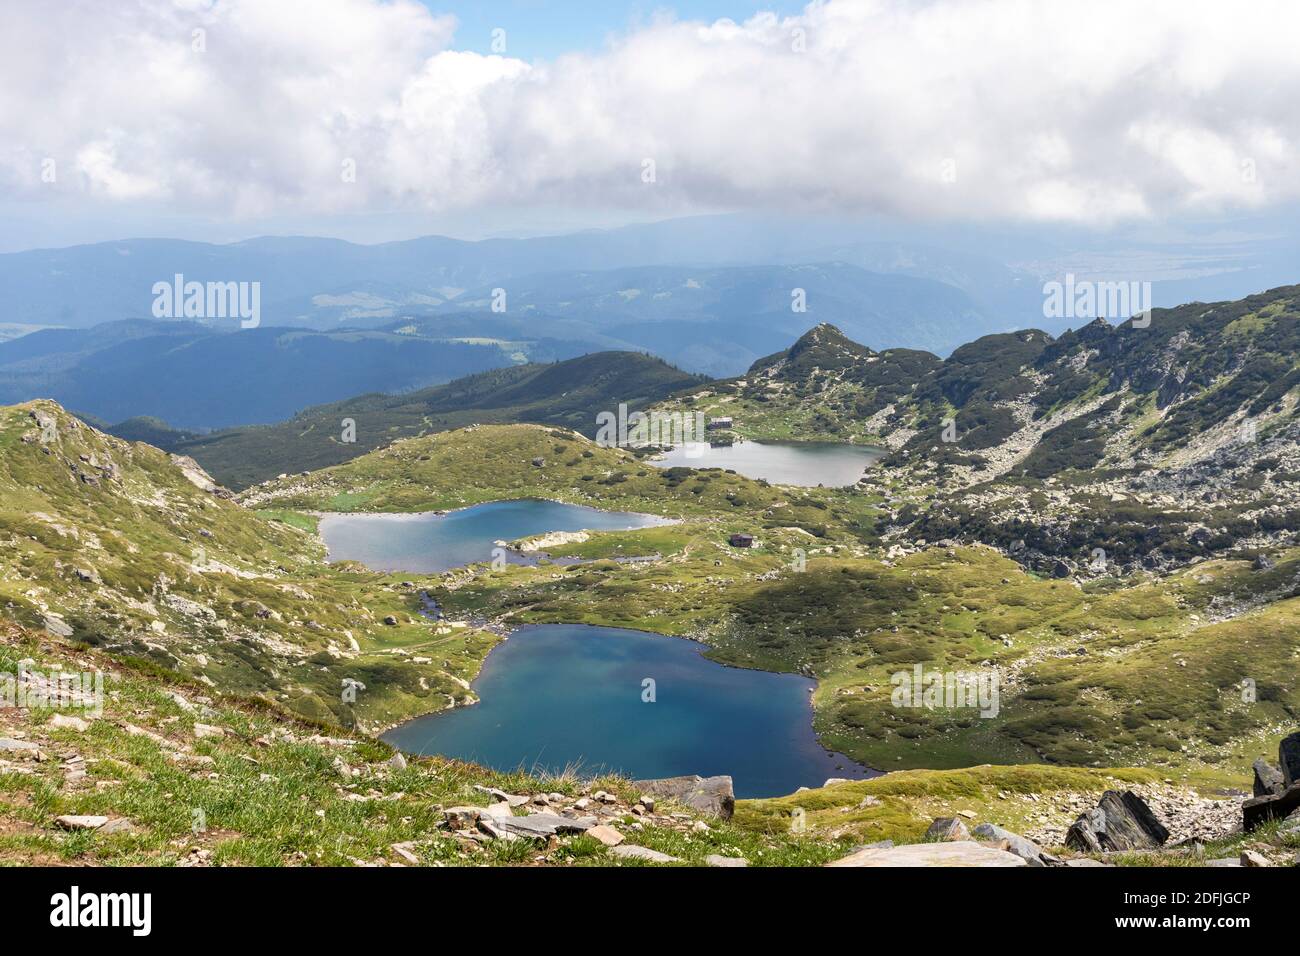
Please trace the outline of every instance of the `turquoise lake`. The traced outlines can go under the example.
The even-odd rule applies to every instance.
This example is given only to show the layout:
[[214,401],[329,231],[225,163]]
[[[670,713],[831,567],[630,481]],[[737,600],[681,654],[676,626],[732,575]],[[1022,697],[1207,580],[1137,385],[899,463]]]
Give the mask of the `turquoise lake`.
[[811,487],[843,487],[855,484],[868,468],[885,455],[884,449],[840,443],[743,441],[729,446],[713,446],[702,443],[676,446],[662,458],[647,462],[658,467],[722,468],[732,470],[747,477],[766,480],[771,483]]
[[[878,774],[819,745],[812,729],[811,680],[799,676],[725,667],[704,658],[699,643],[618,628],[577,625],[524,626],[490,653],[474,686],[479,704],[414,720],[384,734],[385,741],[413,754],[442,754],[479,763],[503,771],[518,769],[560,771],[573,765],[587,772],[610,771],[641,779],[689,774],[731,774],[738,798],[786,795],[802,786],[819,787],[830,777],[861,779]],[[643,701],[648,679],[653,681],[654,702]]]
[[[666,519],[637,513],[614,512],[544,500],[528,499],[487,503],[444,514],[355,514],[322,516],[318,529],[332,561],[355,560],[374,570],[433,573],[492,559],[496,541],[506,541],[554,531],[605,530],[628,530],[671,523]],[[517,564],[528,559],[507,551],[507,560]]]

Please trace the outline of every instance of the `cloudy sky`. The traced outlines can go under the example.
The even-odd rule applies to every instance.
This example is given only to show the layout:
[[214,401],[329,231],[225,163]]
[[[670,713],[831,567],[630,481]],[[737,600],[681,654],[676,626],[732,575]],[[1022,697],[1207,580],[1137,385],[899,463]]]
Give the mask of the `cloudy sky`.
[[808,4],[699,0],[670,4],[550,2],[440,3],[436,0],[5,0],[0,50],[0,247],[5,250],[135,235],[176,235],[225,241],[273,231],[329,234],[366,241],[437,232],[471,238],[724,211],[1068,224],[1089,227],[1266,212],[1298,199],[1300,127],[1300,5],[1290,0],[932,0],[825,0]]

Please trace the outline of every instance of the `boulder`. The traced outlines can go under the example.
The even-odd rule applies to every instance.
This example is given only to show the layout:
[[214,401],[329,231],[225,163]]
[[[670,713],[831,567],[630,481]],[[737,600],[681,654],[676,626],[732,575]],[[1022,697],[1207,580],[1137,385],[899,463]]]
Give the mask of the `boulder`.
[[709,867],[730,868],[739,868],[748,867],[748,861],[742,857],[729,857],[716,854],[711,854],[704,857],[704,861]]
[[992,824],[984,823],[974,828],[973,835],[980,841],[1005,844],[1007,851],[1024,859],[1029,866],[1034,867],[1046,866],[1050,862],[1055,862],[1054,858],[1045,853],[1037,844],[1013,832]]
[[731,818],[734,811],[735,800],[732,778],[724,775],[705,778],[694,775],[652,780],[637,781],[635,785],[640,791],[653,797],[674,799],[698,812],[726,820]]
[[1279,746],[1279,761],[1285,787],[1289,788],[1300,782],[1300,731],[1290,735],[1282,740]]
[[1300,783],[1289,788],[1280,794],[1270,794],[1246,800],[1242,805],[1243,823],[1243,830],[1250,832],[1265,823],[1278,819],[1283,819],[1300,809]]
[[936,818],[927,830],[924,839],[928,842],[940,842],[969,841],[971,835],[965,824],[960,819],[953,817]]
[[826,864],[831,867],[1022,867],[1028,865],[1022,858],[1012,853],[987,847],[972,841],[912,844],[897,847],[859,850],[849,856]]
[[1256,797],[1279,794],[1285,790],[1284,780],[1282,772],[1263,759],[1257,759],[1253,765],[1254,774],[1253,795]]
[[1069,829],[1065,841],[1066,846],[1084,852],[1095,852],[1152,849],[1163,845],[1169,839],[1169,832],[1140,797],[1130,791],[1106,791],[1096,808],[1081,815]]
[[1250,850],[1244,850],[1240,856],[1240,863],[1242,867],[1257,868],[1268,867],[1272,865],[1268,859],[1256,851]]

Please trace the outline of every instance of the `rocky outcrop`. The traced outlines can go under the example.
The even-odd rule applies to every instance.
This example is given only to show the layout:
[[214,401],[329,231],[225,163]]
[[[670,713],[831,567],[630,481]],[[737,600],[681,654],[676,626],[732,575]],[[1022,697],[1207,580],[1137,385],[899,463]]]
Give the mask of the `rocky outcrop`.
[[1288,788],[1300,783],[1300,731],[1290,735],[1281,741],[1279,748],[1279,760],[1284,786]]
[[1040,867],[1058,863],[1057,859],[1046,853],[1034,842],[1013,832],[992,824],[982,823],[974,829],[973,834],[980,842],[1000,844],[1009,852],[1021,858],[1031,867]]
[[1254,798],[1281,793],[1285,788],[1284,779],[1281,772],[1263,759],[1257,759],[1253,765],[1254,774],[1253,791]]
[[691,775],[664,779],[638,781],[634,784],[644,793],[657,797],[674,799],[698,812],[725,820],[730,819],[734,811],[735,799],[732,779],[729,775],[702,778],[697,775]]
[[1255,774],[1254,797],[1242,803],[1242,823],[1244,831],[1249,832],[1270,821],[1288,818],[1300,810],[1300,731],[1283,739],[1279,746],[1279,762],[1281,769],[1277,770],[1261,759],[1255,762]]
[[1097,852],[1154,849],[1164,845],[1169,837],[1169,831],[1154,815],[1144,800],[1130,791],[1120,792],[1106,791],[1096,808],[1081,815],[1068,830],[1065,842],[1067,847],[1085,852]]

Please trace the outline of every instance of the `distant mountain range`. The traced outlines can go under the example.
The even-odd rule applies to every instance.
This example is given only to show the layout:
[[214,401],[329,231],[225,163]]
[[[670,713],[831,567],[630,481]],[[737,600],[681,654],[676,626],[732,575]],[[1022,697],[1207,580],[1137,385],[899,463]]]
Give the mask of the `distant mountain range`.
[[[143,416],[158,418],[175,427],[200,430],[283,420],[307,406],[371,391],[398,392],[444,382],[465,374],[526,361],[535,343],[435,340],[414,335],[380,331],[320,332],[269,327],[225,332],[191,322],[125,321],[81,329],[49,329],[0,343],[0,403],[16,403],[45,396],[102,422],[112,423]],[[540,348],[542,359],[564,357],[563,345],[556,351]]]
[[[602,352],[555,363],[514,366],[475,374],[447,384],[398,396],[373,394],[308,409],[277,426],[235,428],[202,437],[168,429],[156,420],[136,419],[109,429],[118,437],[149,442],[166,450],[193,457],[221,483],[239,490],[284,472],[314,470],[347,461],[397,440],[479,424],[524,422],[562,426],[592,436],[596,430],[596,415],[626,402],[631,409],[643,409],[683,388],[708,380],[677,370],[659,359],[639,353]],[[353,442],[345,440],[345,423],[351,421]]]

